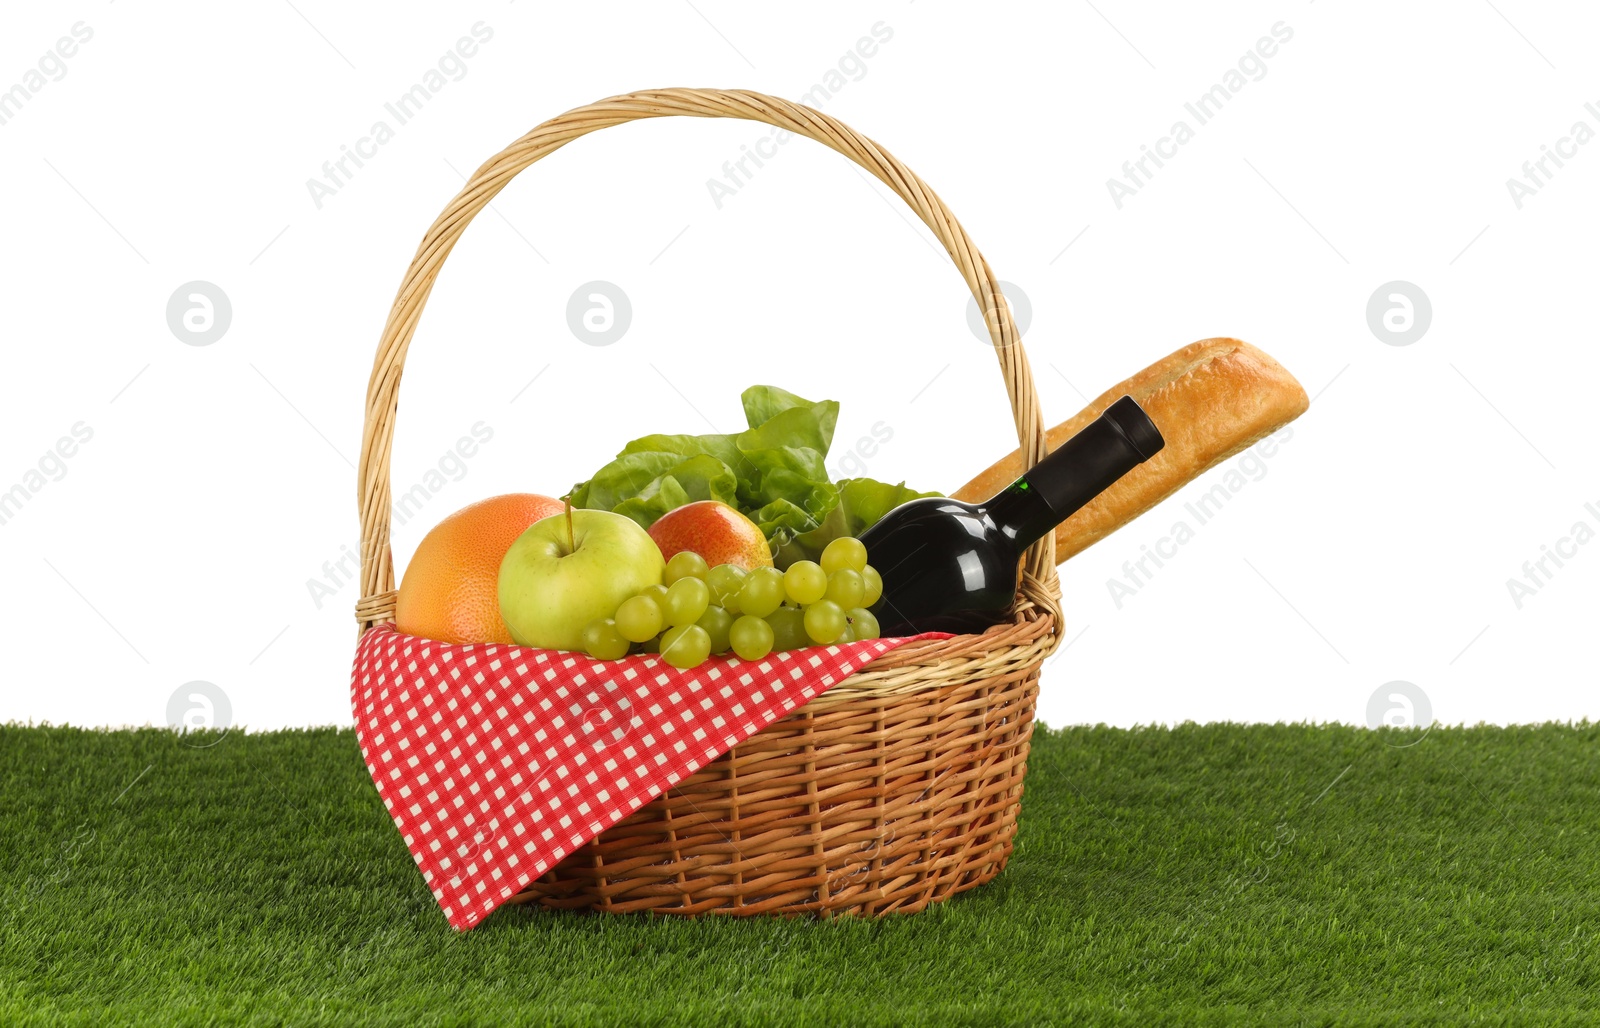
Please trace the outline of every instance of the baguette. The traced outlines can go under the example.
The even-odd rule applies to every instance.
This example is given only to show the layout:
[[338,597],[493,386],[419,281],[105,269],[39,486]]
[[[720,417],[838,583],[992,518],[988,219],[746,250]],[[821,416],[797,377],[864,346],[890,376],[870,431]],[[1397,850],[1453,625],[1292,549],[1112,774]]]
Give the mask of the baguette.
[[[1128,523],[1219,462],[1237,454],[1299,416],[1310,406],[1307,395],[1296,379],[1270,356],[1245,342],[1229,338],[1212,338],[1193,343],[1171,354],[1102,394],[1075,416],[1049,430],[1046,437],[1052,450],[1081,430],[1123,395],[1132,396],[1154,421],[1165,439],[1164,448],[1058,526],[1055,534],[1056,560],[1062,562]],[[1020,451],[1013,451],[953,494],[956,499],[974,502],[992,497],[1024,473]]]

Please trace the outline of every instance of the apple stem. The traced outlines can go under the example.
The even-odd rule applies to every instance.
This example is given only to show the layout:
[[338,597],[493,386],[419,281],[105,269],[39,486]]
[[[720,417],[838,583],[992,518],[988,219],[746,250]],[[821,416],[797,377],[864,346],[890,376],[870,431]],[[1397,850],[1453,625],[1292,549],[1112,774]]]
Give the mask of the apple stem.
[[569,537],[569,552],[575,552],[576,548],[574,527],[573,510],[569,499],[563,498],[567,526]]

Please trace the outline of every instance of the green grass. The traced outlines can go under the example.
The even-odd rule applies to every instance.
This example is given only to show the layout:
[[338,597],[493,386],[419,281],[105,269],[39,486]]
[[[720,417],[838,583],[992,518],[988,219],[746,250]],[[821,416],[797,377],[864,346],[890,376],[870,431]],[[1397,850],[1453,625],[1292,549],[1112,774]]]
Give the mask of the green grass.
[[367,779],[351,733],[334,729],[182,740],[166,732],[0,727],[0,1024],[650,1024],[1219,1023],[1328,1024],[1595,1023],[1600,977],[1600,725],[1435,729],[1424,737],[1330,726],[1189,726],[1129,731],[1087,727],[1036,732],[1017,854],[996,882],[920,915],[876,921],[681,920],[546,914],[508,908],[465,936],[446,927]]

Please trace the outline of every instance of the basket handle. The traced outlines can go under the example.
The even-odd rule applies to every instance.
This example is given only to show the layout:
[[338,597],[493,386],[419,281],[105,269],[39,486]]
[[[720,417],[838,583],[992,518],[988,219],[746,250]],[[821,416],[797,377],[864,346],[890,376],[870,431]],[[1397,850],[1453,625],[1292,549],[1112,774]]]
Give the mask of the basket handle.
[[[361,528],[361,596],[356,613],[362,632],[376,623],[393,620],[395,579],[390,540],[391,497],[390,462],[399,386],[406,353],[441,266],[472,219],[522,170],[573,140],[595,130],[640,119],[672,116],[723,117],[762,122],[815,140],[855,161],[899,195],[942,243],[984,313],[1009,398],[1025,467],[1034,465],[1048,453],[1045,425],[1027,358],[994,274],[967,234],[939,197],[914,173],[881,147],[832,117],[805,106],[756,92],[698,89],[668,89],[630,93],[576,108],[541,124],[481,166],[429,228],[406,273],[382,333],[368,389],[358,481]],[[1023,567],[1022,597],[1058,616],[1059,590],[1055,569],[1053,534],[1048,533],[1028,550]]]

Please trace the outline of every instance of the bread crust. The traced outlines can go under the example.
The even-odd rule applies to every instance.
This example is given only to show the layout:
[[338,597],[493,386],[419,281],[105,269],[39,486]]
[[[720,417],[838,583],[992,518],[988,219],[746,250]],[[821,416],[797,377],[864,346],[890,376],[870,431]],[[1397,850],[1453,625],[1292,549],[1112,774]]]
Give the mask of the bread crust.
[[[1165,357],[1099,396],[1078,414],[1047,431],[1052,450],[1077,433],[1123,395],[1132,396],[1150,416],[1165,438],[1165,447],[1057,527],[1055,538],[1057,562],[1062,562],[1125,525],[1211,467],[1245,449],[1302,414],[1310,403],[1300,383],[1272,357],[1246,342],[1220,336],[1195,342]],[[954,498],[975,502],[992,497],[1024,472],[1019,451],[1013,451],[955,492]]]

